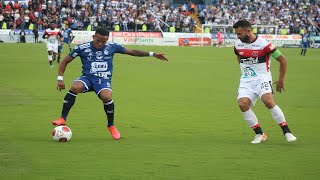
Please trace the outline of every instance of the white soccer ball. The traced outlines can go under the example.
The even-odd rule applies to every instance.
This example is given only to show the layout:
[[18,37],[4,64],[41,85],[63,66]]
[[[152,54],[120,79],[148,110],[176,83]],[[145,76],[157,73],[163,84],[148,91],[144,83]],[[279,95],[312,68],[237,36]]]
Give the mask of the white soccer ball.
[[66,126],[58,126],[54,128],[52,132],[52,136],[55,141],[62,142],[66,142],[70,140],[72,136],[72,132],[70,128]]

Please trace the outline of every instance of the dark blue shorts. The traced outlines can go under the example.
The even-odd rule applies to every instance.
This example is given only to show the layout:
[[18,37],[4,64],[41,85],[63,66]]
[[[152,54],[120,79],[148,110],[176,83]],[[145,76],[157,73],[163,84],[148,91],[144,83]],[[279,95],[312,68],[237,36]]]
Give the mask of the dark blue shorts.
[[309,43],[302,43],[302,48],[309,48]]
[[71,40],[69,39],[64,39],[63,42],[67,44],[70,44],[71,42]]
[[111,82],[109,79],[107,79],[96,77],[82,76],[78,78],[74,81],[79,81],[83,83],[84,90],[83,88],[82,93],[93,91],[98,95],[102,89],[107,89],[111,91],[112,91]]

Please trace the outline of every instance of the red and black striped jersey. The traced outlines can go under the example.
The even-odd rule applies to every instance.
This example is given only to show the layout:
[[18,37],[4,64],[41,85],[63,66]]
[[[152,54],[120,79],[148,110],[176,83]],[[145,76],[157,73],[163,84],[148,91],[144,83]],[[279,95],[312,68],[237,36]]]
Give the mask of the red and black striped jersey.
[[270,67],[271,61],[270,57],[272,52],[273,53],[276,49],[276,47],[271,43],[267,42],[264,38],[258,37],[251,43],[244,43],[239,40],[235,43],[234,50],[235,54],[240,58],[240,66],[242,74],[241,79],[242,80],[244,81],[248,81],[252,80],[259,79],[266,75],[271,76]]

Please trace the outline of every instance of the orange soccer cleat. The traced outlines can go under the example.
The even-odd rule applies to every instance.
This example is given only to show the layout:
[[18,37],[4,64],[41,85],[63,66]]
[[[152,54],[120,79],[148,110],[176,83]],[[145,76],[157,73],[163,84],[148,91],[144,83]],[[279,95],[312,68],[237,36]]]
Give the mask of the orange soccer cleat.
[[108,127],[108,129],[112,136],[115,140],[119,140],[120,138],[120,134],[116,127],[115,126],[112,126]]
[[52,124],[57,126],[66,125],[66,122],[64,118],[60,117],[60,118],[55,119],[57,120],[52,121]]

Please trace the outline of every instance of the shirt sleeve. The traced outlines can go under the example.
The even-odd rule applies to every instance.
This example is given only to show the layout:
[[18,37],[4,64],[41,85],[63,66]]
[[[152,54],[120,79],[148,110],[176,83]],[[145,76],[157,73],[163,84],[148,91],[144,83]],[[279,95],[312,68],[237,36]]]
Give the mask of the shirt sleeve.
[[124,54],[126,49],[121,45],[115,43],[113,44],[115,49],[115,53],[119,53]]
[[239,54],[236,48],[234,46],[234,52],[238,57],[239,55]]
[[80,52],[80,50],[79,46],[75,46],[74,48],[68,55],[74,59],[75,58],[78,56],[79,56]]
[[277,48],[271,43],[270,43],[266,46],[265,47],[263,50],[266,54],[270,54],[277,50]]

